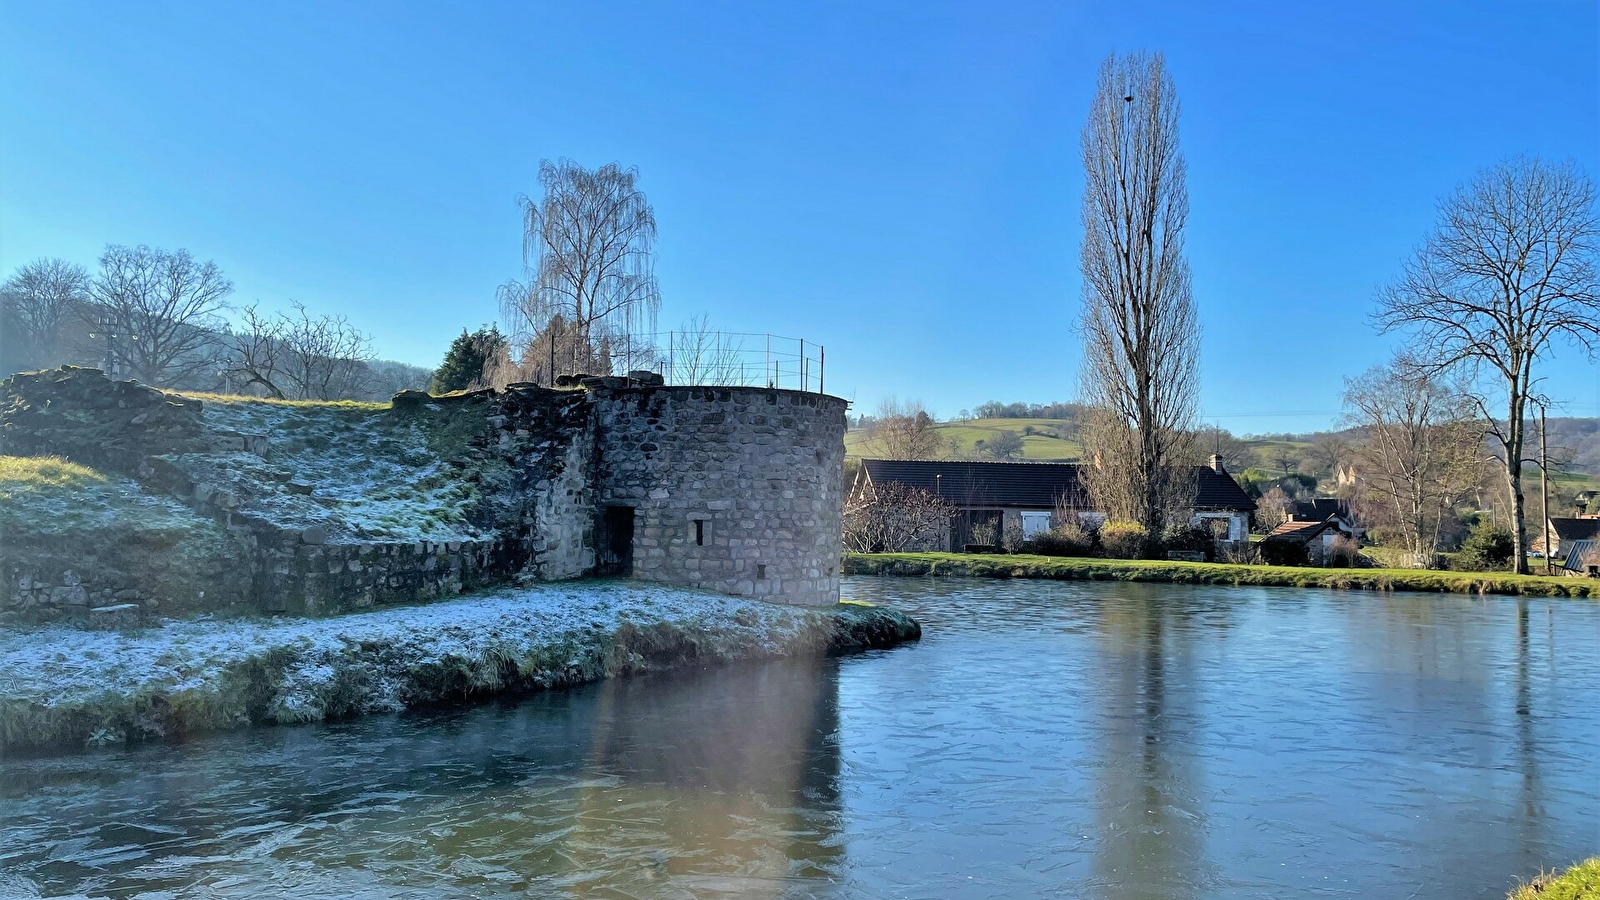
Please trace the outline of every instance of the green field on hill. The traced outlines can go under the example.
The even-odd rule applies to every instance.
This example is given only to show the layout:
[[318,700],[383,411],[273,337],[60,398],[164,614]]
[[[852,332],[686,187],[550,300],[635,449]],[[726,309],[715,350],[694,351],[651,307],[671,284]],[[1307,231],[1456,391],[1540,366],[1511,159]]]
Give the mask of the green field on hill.
[[[1065,437],[1073,427],[1071,422],[1055,419],[1031,418],[999,418],[995,419],[977,419],[939,423],[935,426],[946,452],[952,440],[958,442],[962,452],[945,456],[973,454],[976,441],[991,441],[1003,431],[1012,431],[1022,436],[1024,449],[1020,458],[1031,460],[1076,461],[1081,453],[1081,446],[1075,441]],[[870,458],[882,452],[875,450],[867,431],[863,429],[851,429],[846,436],[846,456],[857,458]],[[1036,433],[1027,434],[1030,429]]]

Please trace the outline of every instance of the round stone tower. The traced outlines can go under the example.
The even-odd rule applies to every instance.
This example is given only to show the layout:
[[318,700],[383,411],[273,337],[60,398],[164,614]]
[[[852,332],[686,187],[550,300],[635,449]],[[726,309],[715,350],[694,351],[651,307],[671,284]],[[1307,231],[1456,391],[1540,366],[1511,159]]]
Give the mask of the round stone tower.
[[752,387],[681,387],[631,384],[591,389],[596,411],[595,487],[601,509],[594,542],[601,572],[805,606],[838,602],[842,535],[845,399],[816,393]]

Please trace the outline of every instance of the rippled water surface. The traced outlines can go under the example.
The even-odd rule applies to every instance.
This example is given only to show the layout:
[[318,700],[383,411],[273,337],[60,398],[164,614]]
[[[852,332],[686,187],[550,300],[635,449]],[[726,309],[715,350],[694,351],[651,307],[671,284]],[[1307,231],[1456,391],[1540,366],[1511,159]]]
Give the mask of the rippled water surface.
[[847,582],[846,594],[905,607],[925,624],[921,645],[831,662],[786,662],[624,681],[444,713],[375,718],[335,726],[262,729],[175,746],[0,764],[0,896],[229,897],[1079,897],[1130,898],[1310,897],[1499,898],[1514,879],[1600,850],[1600,603],[1183,586],[890,579]]

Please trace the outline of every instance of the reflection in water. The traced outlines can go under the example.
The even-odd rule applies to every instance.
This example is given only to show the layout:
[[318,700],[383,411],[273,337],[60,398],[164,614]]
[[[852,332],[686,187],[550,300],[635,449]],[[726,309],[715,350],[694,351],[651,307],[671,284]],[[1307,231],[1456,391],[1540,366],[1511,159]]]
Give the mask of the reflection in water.
[[1582,602],[1181,586],[891,579],[850,581],[846,593],[906,607],[926,626],[921,645],[829,662],[787,662],[627,681],[426,716],[382,717],[338,726],[256,730],[175,747],[0,764],[0,895],[232,897],[1013,897],[1174,898],[1341,896],[1500,898],[1513,878],[1600,851],[1600,718],[1589,713],[1600,690],[1600,605]]
[[449,715],[376,719],[332,728],[285,728],[228,736],[189,746],[11,765],[5,772],[0,862],[16,890],[22,876],[44,889],[110,895],[165,889],[198,895],[397,896],[781,896],[795,879],[825,881],[842,865],[838,829],[837,665],[826,662],[789,662],[676,677],[617,681]]
[[[1165,604],[1142,602],[1141,590],[1133,588],[1133,602],[1104,604],[1100,615],[1102,688],[1097,694],[1108,729],[1098,748],[1102,757],[1097,774],[1099,825],[1102,846],[1095,858],[1096,882],[1108,892],[1127,898],[1197,896],[1207,879],[1203,853],[1204,815],[1198,771],[1190,754],[1196,732],[1203,730],[1191,693],[1194,682],[1190,656],[1191,635],[1185,621],[1171,622],[1175,609]],[[1130,591],[1126,585],[1108,589],[1109,594],[1126,596]]]

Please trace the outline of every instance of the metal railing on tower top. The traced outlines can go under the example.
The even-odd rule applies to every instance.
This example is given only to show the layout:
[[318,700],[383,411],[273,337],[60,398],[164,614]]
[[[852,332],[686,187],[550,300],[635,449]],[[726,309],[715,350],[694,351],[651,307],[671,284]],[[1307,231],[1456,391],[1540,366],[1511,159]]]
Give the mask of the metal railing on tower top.
[[608,340],[612,369],[622,372],[646,370],[661,374],[668,385],[746,386],[781,388],[822,393],[825,389],[825,347],[806,339],[763,333],[692,331],[668,331],[619,335]]

